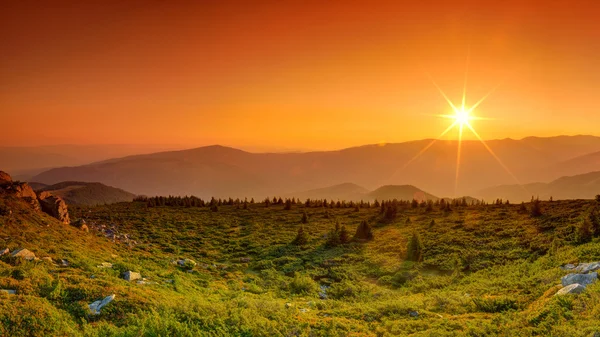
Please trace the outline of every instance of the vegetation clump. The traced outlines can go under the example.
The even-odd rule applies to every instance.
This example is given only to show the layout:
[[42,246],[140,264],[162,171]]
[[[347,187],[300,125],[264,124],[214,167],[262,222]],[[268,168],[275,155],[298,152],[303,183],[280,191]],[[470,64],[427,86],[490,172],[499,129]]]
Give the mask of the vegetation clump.
[[372,229],[367,220],[363,220],[357,228],[356,232],[354,236],[354,239],[360,241],[368,241],[373,239],[374,238]]

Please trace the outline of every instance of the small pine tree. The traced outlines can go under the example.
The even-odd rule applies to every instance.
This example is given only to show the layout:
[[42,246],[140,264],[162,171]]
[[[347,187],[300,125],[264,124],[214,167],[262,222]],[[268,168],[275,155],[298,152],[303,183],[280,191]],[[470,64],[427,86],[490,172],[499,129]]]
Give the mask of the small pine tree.
[[307,224],[308,222],[308,216],[306,212],[303,212],[302,218],[301,219],[301,223],[303,224]]
[[531,217],[538,217],[542,215],[541,204],[539,200],[540,199],[535,199],[532,203],[530,213]]
[[595,198],[596,202],[600,203],[600,194],[599,194],[595,196]]
[[305,226],[300,226],[300,227],[298,230],[297,235],[293,242],[292,243],[296,245],[301,246],[307,244],[309,237],[307,233],[305,232],[304,227]]
[[212,212],[218,212],[218,208],[217,204],[213,204],[210,209],[211,209]]
[[593,236],[593,231],[591,222],[586,218],[587,219],[582,219],[579,223],[576,229],[576,239],[577,243],[581,244],[586,243],[591,241]]
[[340,241],[339,224],[337,222],[335,228],[331,231],[329,232],[328,237],[326,244],[327,247],[334,247],[338,246],[341,242]]
[[340,230],[339,233],[339,238],[340,244],[344,244],[349,242],[350,240],[349,233],[346,228],[345,225],[342,225]]
[[290,199],[286,199],[285,202],[284,210],[291,210],[292,206],[292,203]]
[[408,244],[407,250],[407,254],[406,259],[409,261],[418,262],[422,262],[423,258],[423,245],[420,237],[418,233],[414,232]]
[[527,209],[524,202],[522,202],[519,208],[519,213],[524,214],[528,213],[527,212]]
[[363,220],[359,226],[358,227],[355,234],[354,239],[362,241],[368,240],[372,240],[374,238],[373,235],[372,230],[370,226],[366,220]]

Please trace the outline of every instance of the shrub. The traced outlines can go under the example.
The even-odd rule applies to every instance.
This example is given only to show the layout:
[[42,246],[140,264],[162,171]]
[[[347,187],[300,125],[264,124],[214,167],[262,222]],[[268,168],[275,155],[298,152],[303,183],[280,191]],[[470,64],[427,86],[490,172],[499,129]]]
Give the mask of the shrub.
[[542,215],[541,204],[539,200],[540,199],[535,199],[532,203],[530,213],[531,217],[538,217]]
[[593,230],[591,222],[586,218],[585,218],[581,220],[577,226],[576,231],[576,242],[582,244],[582,243],[586,243],[591,241],[593,236]]
[[492,313],[497,313],[510,310],[517,310],[518,306],[517,301],[511,298],[502,296],[504,297],[501,297],[474,298],[473,301],[477,310],[481,312]]
[[316,293],[318,289],[318,285],[313,279],[306,275],[301,275],[296,273],[294,277],[289,284],[289,290],[292,294],[311,295]]
[[349,242],[350,240],[349,233],[346,228],[345,225],[342,225],[342,226],[339,233],[339,238],[340,244],[344,244]]

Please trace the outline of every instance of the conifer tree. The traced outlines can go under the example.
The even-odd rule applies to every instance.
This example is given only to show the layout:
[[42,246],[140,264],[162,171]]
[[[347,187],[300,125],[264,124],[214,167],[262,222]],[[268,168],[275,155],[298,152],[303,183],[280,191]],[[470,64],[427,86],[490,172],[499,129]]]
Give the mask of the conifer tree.
[[301,223],[306,224],[308,223],[308,216],[306,212],[303,212],[302,218],[301,219]]
[[340,244],[344,244],[349,242],[350,240],[349,233],[346,228],[345,225],[342,225],[340,230],[339,233],[339,238]]
[[407,250],[407,254],[406,259],[409,261],[418,262],[422,262],[423,258],[423,247],[421,239],[418,233],[414,232],[408,244]]
[[298,230],[297,235],[293,242],[292,243],[299,246],[304,245],[308,242],[309,237],[307,233],[305,232],[304,227],[305,226],[300,226],[300,227]]
[[373,236],[372,229],[366,220],[363,220],[359,226],[358,227],[355,234],[354,239],[362,241],[372,240],[374,238]]

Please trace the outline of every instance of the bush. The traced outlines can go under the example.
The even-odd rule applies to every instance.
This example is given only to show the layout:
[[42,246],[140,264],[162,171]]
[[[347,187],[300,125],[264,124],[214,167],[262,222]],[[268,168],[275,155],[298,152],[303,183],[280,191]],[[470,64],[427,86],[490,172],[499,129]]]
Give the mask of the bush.
[[294,277],[289,284],[289,290],[292,294],[311,295],[315,294],[319,288],[317,284],[313,279],[306,275],[301,275],[296,273]]
[[510,310],[517,310],[518,308],[517,301],[511,298],[505,297],[488,297],[486,298],[474,298],[473,301],[477,310],[481,312],[492,313],[497,313]]
[[541,204],[539,200],[540,199],[535,199],[532,203],[530,213],[531,217],[538,217],[542,215]]

